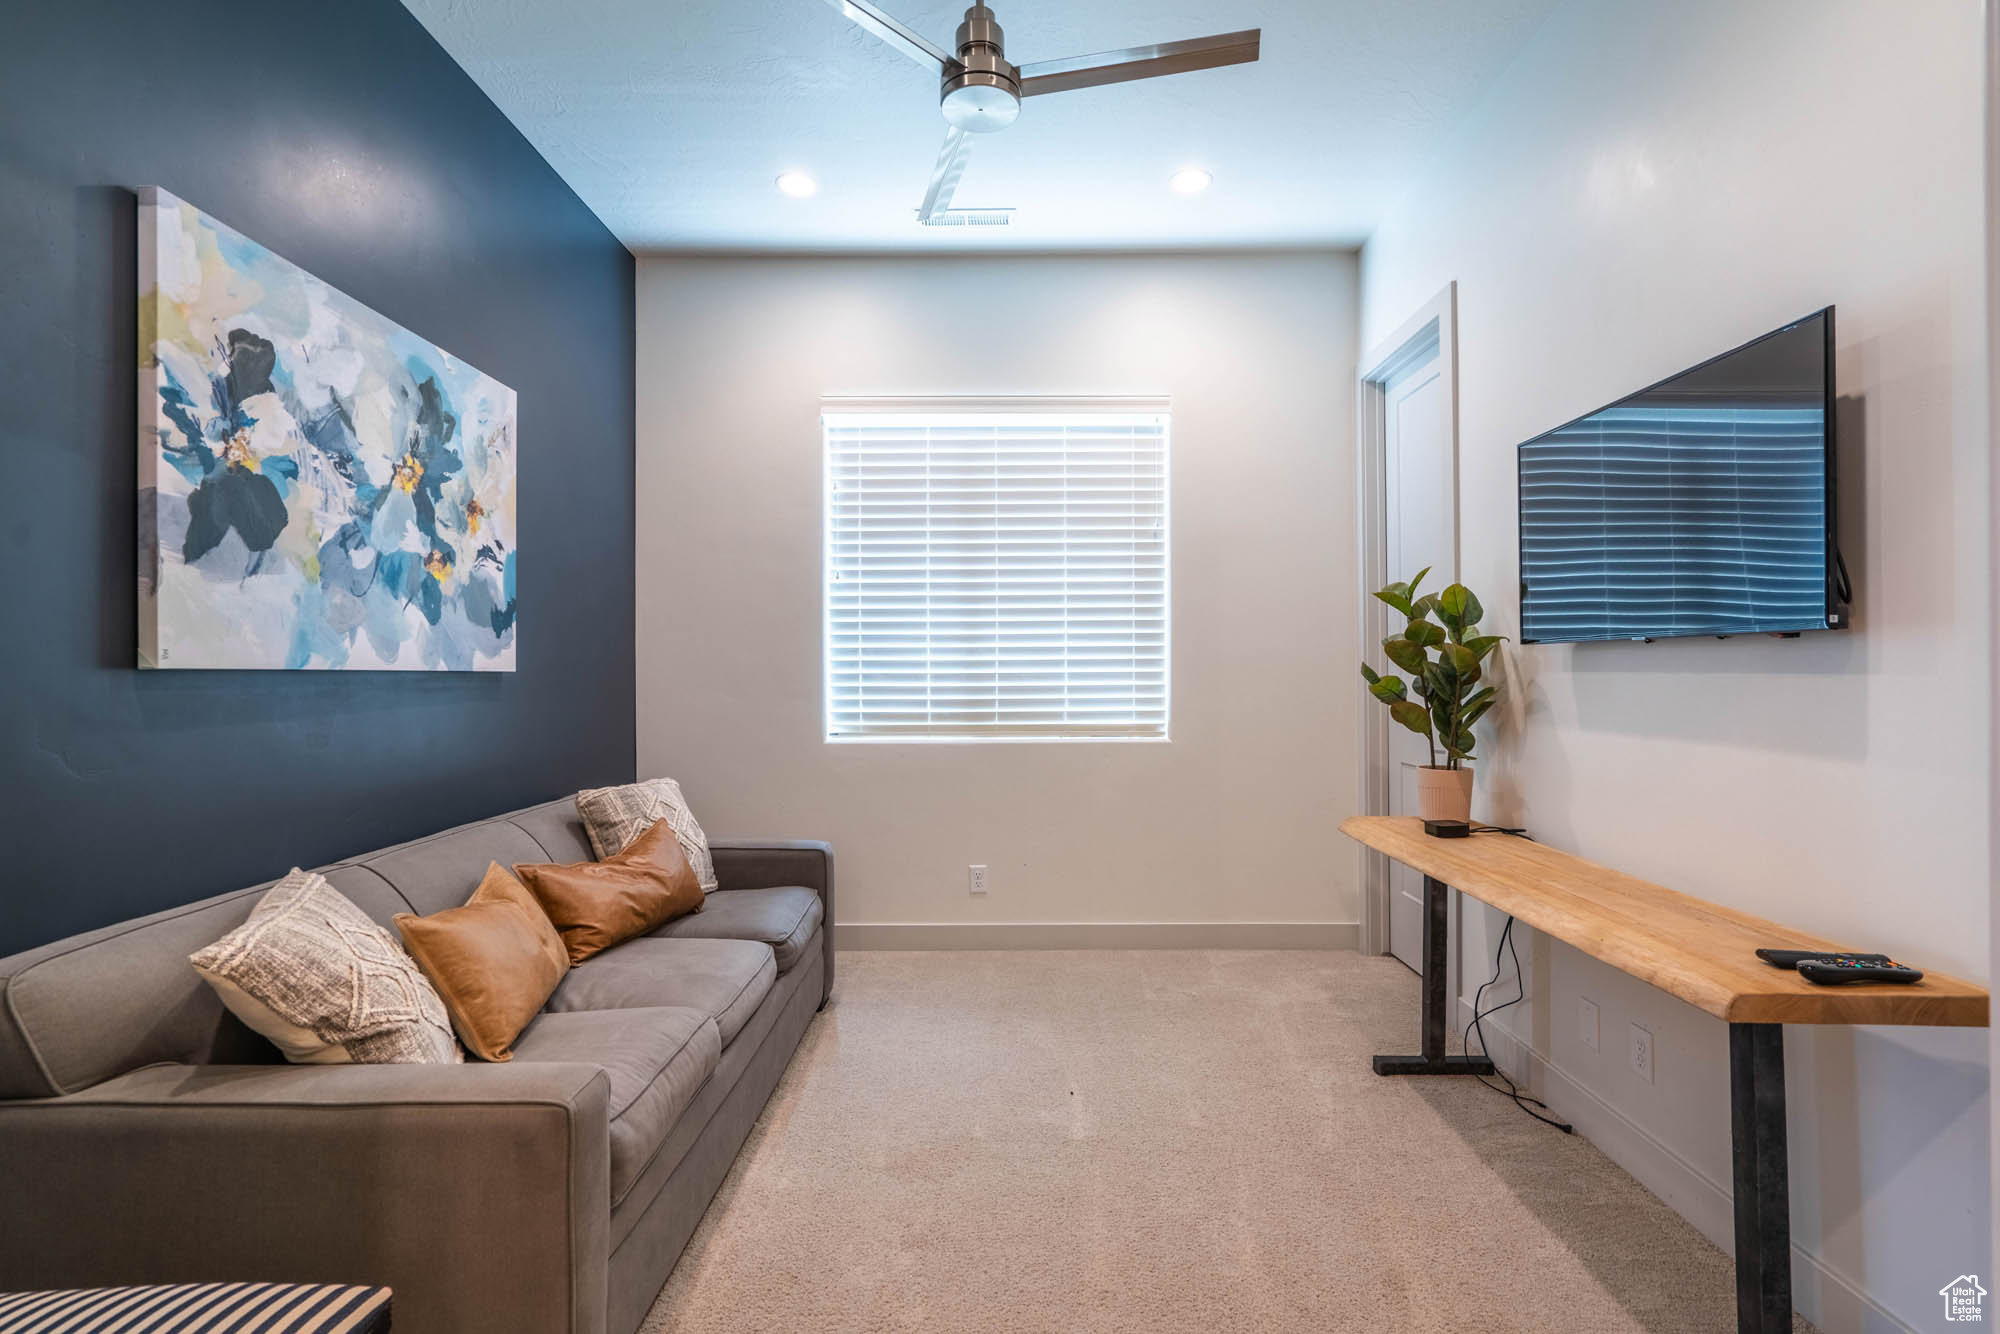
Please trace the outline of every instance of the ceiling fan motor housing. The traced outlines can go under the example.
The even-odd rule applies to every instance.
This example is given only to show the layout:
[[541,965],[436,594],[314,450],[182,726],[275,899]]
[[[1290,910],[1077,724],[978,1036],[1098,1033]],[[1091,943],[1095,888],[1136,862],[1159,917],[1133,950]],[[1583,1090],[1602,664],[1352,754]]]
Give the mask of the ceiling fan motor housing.
[[946,65],[941,86],[941,108],[945,119],[957,129],[972,132],[991,132],[1010,126],[1019,115],[1020,86],[1018,69],[1004,58],[1004,34],[992,11],[982,0],[968,8],[957,30],[957,60]]

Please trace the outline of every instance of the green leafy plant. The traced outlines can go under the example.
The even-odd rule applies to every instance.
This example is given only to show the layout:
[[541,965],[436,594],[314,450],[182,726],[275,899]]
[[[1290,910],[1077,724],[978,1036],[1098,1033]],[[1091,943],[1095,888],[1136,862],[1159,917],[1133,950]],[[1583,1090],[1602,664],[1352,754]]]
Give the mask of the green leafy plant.
[[[1382,642],[1387,659],[1411,677],[1408,682],[1393,674],[1379,674],[1365,663],[1359,668],[1372,696],[1386,703],[1394,720],[1429,741],[1433,767],[1456,769],[1473,757],[1473,725],[1492,707],[1498,690],[1493,685],[1481,686],[1484,662],[1505,637],[1476,633],[1484,610],[1475,594],[1457,582],[1437,593],[1419,595],[1418,588],[1429,572],[1429,566],[1408,582],[1391,583],[1373,595],[1405,617],[1406,627]],[[1444,749],[1445,764],[1438,766],[1439,748]]]

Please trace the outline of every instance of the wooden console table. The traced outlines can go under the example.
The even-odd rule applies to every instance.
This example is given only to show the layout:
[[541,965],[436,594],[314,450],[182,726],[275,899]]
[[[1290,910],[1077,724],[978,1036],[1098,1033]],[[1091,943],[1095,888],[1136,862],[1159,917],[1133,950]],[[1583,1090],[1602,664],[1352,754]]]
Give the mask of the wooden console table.
[[1424,961],[1421,1055],[1375,1057],[1374,1068],[1381,1075],[1491,1073],[1489,1060],[1446,1053],[1446,888],[1456,889],[1730,1024],[1731,1097],[1738,1325],[1741,1334],[1775,1334],[1792,1329],[1789,1215],[1782,1024],[1986,1026],[1990,999],[1985,988],[1929,971],[1917,984],[1857,983],[1823,988],[1756,958],[1757,948],[1841,948],[1827,939],[1683,894],[1521,838],[1488,831],[1460,839],[1430,838],[1415,817],[1356,816],[1341,823],[1341,832],[1425,876]]

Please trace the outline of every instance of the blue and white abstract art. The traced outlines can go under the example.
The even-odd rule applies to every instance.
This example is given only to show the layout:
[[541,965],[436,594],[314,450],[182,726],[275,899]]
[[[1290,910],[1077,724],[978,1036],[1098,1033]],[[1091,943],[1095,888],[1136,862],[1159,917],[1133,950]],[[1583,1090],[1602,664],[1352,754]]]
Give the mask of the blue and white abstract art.
[[157,668],[512,671],[516,637],[516,395],[502,385],[163,190],[149,186],[139,193],[140,504],[139,664]]

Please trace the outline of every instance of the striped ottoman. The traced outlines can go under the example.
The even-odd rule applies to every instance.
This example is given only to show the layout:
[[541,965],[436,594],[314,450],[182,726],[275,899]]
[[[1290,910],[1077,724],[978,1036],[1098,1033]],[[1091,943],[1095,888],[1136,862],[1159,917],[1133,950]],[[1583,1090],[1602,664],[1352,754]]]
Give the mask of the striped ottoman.
[[0,1334],[181,1334],[380,1334],[389,1330],[391,1290],[380,1287],[246,1282],[123,1287],[0,1294]]

